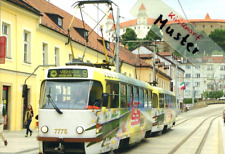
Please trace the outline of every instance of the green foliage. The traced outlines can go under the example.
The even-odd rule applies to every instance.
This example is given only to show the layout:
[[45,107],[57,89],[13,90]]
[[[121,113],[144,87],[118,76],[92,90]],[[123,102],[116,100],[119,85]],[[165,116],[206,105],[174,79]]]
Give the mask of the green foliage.
[[203,97],[207,99],[209,98],[212,99],[217,99],[223,96],[224,95],[223,90],[219,90],[217,91],[206,91],[203,93]]
[[129,46],[129,50],[132,50],[141,43],[138,42],[125,42],[128,41],[137,41],[138,40],[137,35],[133,29],[129,28],[127,28],[126,31],[122,36],[122,44],[124,45],[128,45]]
[[133,40],[137,40],[137,35],[133,29],[129,28],[127,28],[126,31],[122,36],[122,40],[125,41]]
[[153,25],[149,31],[148,32],[145,38],[143,39],[146,40],[152,41],[157,40],[161,40],[162,36],[160,32],[160,30],[158,26],[157,25]]
[[[185,98],[183,101],[184,104],[192,104],[192,98]],[[197,98],[195,98],[194,101],[195,104],[197,102]]]
[[223,29],[218,29],[214,30],[214,31],[210,33],[209,37],[216,43],[224,50],[225,50],[225,30]]
[[183,57],[178,51],[174,51],[174,55],[178,57]]

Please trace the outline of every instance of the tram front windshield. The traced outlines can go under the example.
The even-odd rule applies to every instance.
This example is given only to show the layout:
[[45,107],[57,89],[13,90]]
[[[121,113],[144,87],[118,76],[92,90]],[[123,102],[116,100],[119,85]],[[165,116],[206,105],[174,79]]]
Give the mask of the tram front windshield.
[[95,106],[100,108],[102,100],[102,86],[100,82],[94,81],[46,81],[42,84],[41,93],[42,91],[41,100],[41,108],[46,109],[53,109],[55,105],[58,109],[87,109],[87,106]]

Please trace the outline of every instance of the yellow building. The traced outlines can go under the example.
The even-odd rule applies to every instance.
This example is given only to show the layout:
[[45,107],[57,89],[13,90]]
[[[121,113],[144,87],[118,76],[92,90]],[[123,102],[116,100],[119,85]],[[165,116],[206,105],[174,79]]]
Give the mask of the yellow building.
[[[27,105],[32,104],[34,111],[34,115],[38,115],[40,85],[45,73],[45,69],[53,66],[48,66],[50,65],[65,66],[66,63],[72,60],[72,54],[70,46],[65,44],[68,42],[67,31],[73,16],[44,0],[26,0],[22,1],[14,0],[1,0],[1,23],[0,36],[5,36],[7,39],[5,64],[0,64],[0,100],[7,107],[8,117],[8,124],[6,129],[13,130],[21,130],[23,127],[23,117]],[[70,29],[70,33],[72,40],[72,44],[74,52],[76,58],[82,58],[85,48],[86,40],[85,36],[93,30],[86,24],[84,30],[82,21],[75,18]],[[91,63],[102,62],[105,58],[104,53],[104,49],[101,38],[96,32],[92,32],[88,40],[86,53],[84,59],[85,62],[93,62]],[[129,51],[121,47],[120,46],[121,73],[134,78],[137,71],[136,66],[140,66],[145,63],[141,59],[135,60],[136,56]],[[28,104],[24,103],[22,96],[22,87],[25,82],[25,79],[28,86]],[[108,54],[111,62],[114,52],[115,44],[106,44]],[[32,128],[35,128],[35,122],[32,122]],[[115,67],[112,67],[112,71],[115,71]],[[34,73],[31,77],[30,75],[33,71]],[[39,67],[35,72],[34,70]]]

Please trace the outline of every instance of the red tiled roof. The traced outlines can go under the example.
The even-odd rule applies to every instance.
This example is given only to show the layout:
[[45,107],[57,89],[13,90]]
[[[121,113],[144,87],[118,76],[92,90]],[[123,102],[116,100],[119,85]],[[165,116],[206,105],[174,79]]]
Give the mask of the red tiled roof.
[[194,22],[196,23],[197,22],[220,22],[224,23],[225,21],[224,19],[211,19],[208,13],[207,13],[205,17],[205,19],[190,19],[187,21],[191,23]]
[[110,13],[108,17],[108,19],[113,19],[112,13]]
[[[208,13],[207,14],[205,18],[206,19],[191,19],[185,20],[181,18],[179,20],[183,22],[181,23],[189,23],[204,22],[220,22],[224,23],[225,21],[225,19],[211,19]],[[137,19],[132,19],[134,20],[130,20],[125,22],[120,23],[120,27],[123,28],[134,26],[138,25],[137,24]],[[153,25],[156,19],[152,18],[147,18],[147,22],[149,25]],[[175,22],[170,20],[169,19],[168,24],[173,24],[177,22]]]
[[26,9],[27,10],[28,10],[36,14],[41,16],[41,15],[40,11],[36,9],[32,6],[28,4],[22,0],[5,0],[15,4],[16,5],[17,5]]
[[211,63],[220,63],[225,62],[225,57],[223,56],[212,56],[211,57],[207,57],[203,60],[206,62]]
[[158,62],[158,66],[164,66],[166,64],[164,62],[160,62],[159,64]]
[[135,20],[131,20],[126,22],[120,23],[120,27],[123,28],[129,27],[137,25],[137,19],[133,19]]
[[146,10],[145,5],[144,7],[143,3],[139,9],[140,10]]
[[119,56],[120,54],[120,59],[123,61],[125,61],[129,63],[130,64],[138,66],[143,65],[151,65],[147,63],[143,60],[139,58],[139,55],[134,54],[125,48],[124,48],[120,46],[119,51],[120,51]]
[[172,53],[170,52],[158,52],[159,55],[164,56],[172,56]]
[[155,61],[155,63],[160,63],[160,59],[158,58],[156,58]]
[[210,20],[211,19],[208,13],[207,14],[205,17],[206,20]]
[[139,54],[139,57],[142,59],[149,59],[153,58],[153,54]]
[[166,65],[165,64],[164,69],[169,69],[169,67],[170,66]]

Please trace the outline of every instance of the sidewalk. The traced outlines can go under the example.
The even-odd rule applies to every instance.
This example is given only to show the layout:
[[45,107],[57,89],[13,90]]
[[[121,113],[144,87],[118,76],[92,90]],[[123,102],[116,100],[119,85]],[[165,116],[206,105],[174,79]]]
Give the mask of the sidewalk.
[[38,132],[34,129],[33,128],[33,132],[32,136],[25,137],[25,135],[26,129],[19,131],[14,131],[4,130],[4,135],[7,139],[8,140],[8,144],[6,147],[0,138],[0,153],[3,154],[24,154],[22,153],[31,154],[37,154],[38,152],[38,142],[36,139]]

